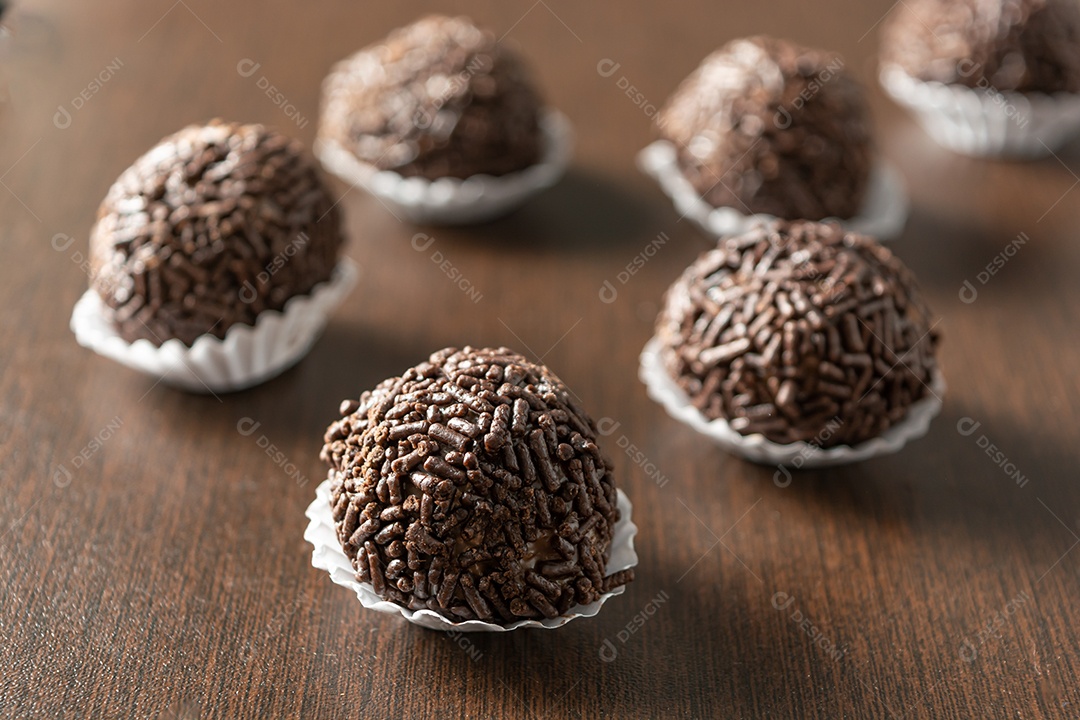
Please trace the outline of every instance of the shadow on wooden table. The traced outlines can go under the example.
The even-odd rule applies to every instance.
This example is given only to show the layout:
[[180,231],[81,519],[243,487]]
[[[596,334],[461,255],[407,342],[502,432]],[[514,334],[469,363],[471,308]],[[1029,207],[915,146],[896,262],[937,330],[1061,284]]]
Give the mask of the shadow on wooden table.
[[440,237],[461,245],[472,244],[505,248],[517,246],[542,247],[564,253],[587,253],[602,249],[624,247],[636,238],[654,235],[669,223],[666,199],[658,191],[650,192],[643,178],[617,181],[602,175],[579,168],[571,168],[560,182],[509,215],[484,224],[459,228],[439,228]]
[[[746,613],[730,605],[741,600],[716,595],[715,588],[701,588],[688,581],[680,588],[674,567],[643,567],[641,575],[624,596],[612,599],[597,618],[576,620],[558,631],[529,630],[503,634],[478,633],[457,635],[400,628],[418,661],[439,668],[455,667],[451,680],[456,686],[444,693],[448,704],[461,697],[460,685],[491,685],[487,697],[500,697],[501,706],[485,708],[481,716],[572,717],[575,708],[581,717],[631,717],[645,705],[670,709],[670,716],[705,717],[713,705],[754,706],[763,698],[751,691],[748,673],[774,685],[768,699],[784,698],[791,689],[783,687],[785,642],[772,636],[769,628],[747,628],[740,620]],[[670,652],[659,652],[668,638],[688,632],[677,625],[697,617],[692,633],[698,640]],[[670,588],[671,592],[658,593],[657,588]],[[706,607],[701,598],[712,598]]]
[[913,443],[896,454],[848,466],[794,472],[789,486],[777,487],[772,468],[760,468],[757,482],[767,501],[778,507],[789,505],[809,508],[826,522],[854,528],[863,525],[868,532],[883,534],[910,546],[922,544],[932,547],[936,538],[960,536],[973,543],[973,552],[1003,562],[1031,564],[1036,579],[1042,570],[1056,562],[1071,541],[1067,531],[1080,535],[1080,519],[1069,512],[1080,508],[1080,490],[1073,479],[1053,470],[1076,463],[1071,439],[1039,431],[1013,417],[998,417],[982,408],[964,407],[959,400],[946,399],[945,410],[931,425],[931,437]]

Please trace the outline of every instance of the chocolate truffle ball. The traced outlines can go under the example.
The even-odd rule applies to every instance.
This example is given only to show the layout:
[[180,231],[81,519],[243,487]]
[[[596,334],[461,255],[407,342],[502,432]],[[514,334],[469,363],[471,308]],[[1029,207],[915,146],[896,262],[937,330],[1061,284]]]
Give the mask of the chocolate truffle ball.
[[330,466],[333,515],[340,540],[361,581],[370,583],[377,595],[410,609],[429,608],[453,620],[480,620],[504,624],[527,618],[555,618],[577,604],[592,603],[603,593],[632,579],[630,570],[605,576],[613,530],[619,514],[611,464],[597,447],[595,424],[575,403],[565,385],[547,369],[507,349],[467,348],[438,351],[427,361],[341,407],[344,417],[328,427],[321,456]]
[[343,239],[338,215],[312,161],[298,142],[264,127],[216,121],[204,126],[191,125],[168,137],[136,161],[114,183],[101,206],[91,237],[92,286],[103,300],[120,335],[129,342],[145,338],[157,346],[174,337],[189,346],[202,334],[222,338],[234,324],[253,325],[259,312],[282,309],[290,298],[308,293],[316,284],[330,279]]
[[814,442],[823,447],[857,444],[878,436],[903,419],[911,405],[928,394],[936,367],[935,352],[938,341],[930,311],[921,296],[912,273],[890,251],[869,237],[844,232],[836,223],[776,222],[723,241],[697,259],[669,289],[657,325],[662,364],[707,419],[724,419],[741,435],[760,433],[776,443]]
[[680,86],[656,118],[657,134],[674,145],[683,175],[706,202],[715,207],[730,207],[747,214],[763,213],[789,219],[851,218],[859,212],[867,189],[872,163],[871,136],[867,110],[860,87],[847,73],[840,57],[767,37],[734,40],[709,56]]
[[540,100],[528,70],[517,54],[466,18],[431,16],[396,31],[380,43],[366,48],[338,64],[324,83],[320,137],[337,143],[364,163],[405,176],[466,178],[478,174],[499,176],[526,168],[540,161],[543,148],[539,122]]
[[999,91],[1037,92],[1080,92],[1080,3],[1075,0],[911,0],[894,10],[883,30],[882,58],[885,63],[897,66],[915,79],[974,87],[990,86]]

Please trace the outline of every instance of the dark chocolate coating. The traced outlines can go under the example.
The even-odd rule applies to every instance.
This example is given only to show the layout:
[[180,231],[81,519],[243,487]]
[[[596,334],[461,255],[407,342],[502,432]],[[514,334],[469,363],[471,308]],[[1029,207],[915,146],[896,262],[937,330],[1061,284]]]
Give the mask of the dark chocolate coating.
[[204,333],[220,338],[235,324],[253,325],[261,311],[282,309],[290,298],[308,293],[317,284],[330,279],[343,241],[339,216],[315,166],[299,142],[259,125],[228,124],[217,121],[205,126],[190,126],[168,137],[135,162],[114,183],[101,206],[91,237],[92,286],[102,298],[120,335],[129,342],[145,338],[157,346],[174,337],[189,346]]
[[787,219],[851,218],[859,212],[868,186],[873,157],[868,113],[861,89],[848,74],[840,57],[767,37],[733,40],[708,57],[680,86],[657,116],[657,134],[675,145],[682,174],[712,207],[731,207],[745,214],[764,213]]
[[476,174],[502,175],[526,168],[540,161],[543,149],[539,119],[542,104],[526,65],[516,53],[465,18],[431,16],[396,31],[379,43],[368,47],[336,65],[324,84],[319,136],[336,142],[362,161],[382,170],[391,170],[405,176],[466,178]]
[[611,464],[597,447],[595,424],[575,403],[565,385],[546,368],[506,349],[465,349],[441,350],[425,362],[341,407],[343,418],[329,426],[321,456],[330,466],[333,514],[339,538],[361,581],[371,583],[377,595],[411,609],[429,608],[455,621],[475,619],[504,624],[527,618],[555,617],[577,604],[592,603],[605,591],[633,579],[630,571],[606,575],[613,529],[619,515]]
[[928,394],[936,364],[935,354],[939,339],[932,316],[919,291],[914,276],[898,258],[871,238],[843,231],[838,224],[799,221],[775,223],[729,239],[699,257],[669,289],[656,324],[663,364],[705,417],[725,419],[743,435],[758,433],[777,443],[810,442],[823,446],[854,445],[878,436],[903,419],[911,405]]
[[910,0],[894,9],[884,26],[881,56],[884,63],[895,65],[917,79],[974,87],[991,87],[999,91],[1038,92],[1080,92],[1080,3],[1075,0]]

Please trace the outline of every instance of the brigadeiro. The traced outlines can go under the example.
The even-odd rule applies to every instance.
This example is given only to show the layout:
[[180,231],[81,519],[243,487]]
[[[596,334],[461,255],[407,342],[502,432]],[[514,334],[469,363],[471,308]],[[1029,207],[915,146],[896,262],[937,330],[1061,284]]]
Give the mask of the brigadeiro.
[[552,371],[507,349],[463,348],[438,351],[425,362],[341,405],[342,418],[328,427],[321,456],[329,465],[328,497],[319,503],[331,517],[339,546],[367,591],[399,608],[447,623],[478,621],[497,627],[561,619],[599,609],[599,602],[634,578],[626,559],[625,534],[629,504],[616,487],[611,462],[598,447],[596,426]]
[[752,224],[753,216],[792,219],[838,218],[852,226],[885,235],[898,232],[906,215],[905,203],[894,172],[876,168],[870,121],[862,89],[848,74],[842,59],[833,53],[802,47],[786,41],[761,36],[731,41],[707,58],[679,87],[656,117],[655,128],[660,139],[644,151],[639,162],[657,178],[680,210],[720,236],[742,231]]
[[268,378],[300,359],[321,331],[327,314],[349,289],[355,272],[347,262],[338,262],[343,238],[338,214],[312,160],[297,141],[262,126],[217,121],[187,127],[164,139],[127,169],[112,186],[100,208],[90,239],[91,289],[78,304],[72,323],[81,344],[171,382],[198,390],[237,389]]
[[881,55],[883,84],[893,97],[914,111],[930,135],[945,146],[967,154],[1041,156],[1062,145],[1080,129],[1080,4],[1073,0],[914,0],[895,10],[884,25]]
[[897,257],[870,237],[847,232],[835,223],[777,221],[723,241],[697,259],[668,290],[653,339],[642,356],[642,375],[654,397],[674,415],[732,450],[756,461],[813,465],[851,461],[894,450],[925,432],[931,418],[938,412],[944,387],[935,356],[939,341],[936,323],[911,273]]
[[555,182],[569,154],[569,125],[556,111],[545,110],[531,72],[522,58],[509,45],[464,17],[430,16],[392,32],[390,36],[337,64],[324,83],[317,151],[327,168],[351,183],[360,184],[413,219],[447,222],[469,222],[503,213],[539,189]]

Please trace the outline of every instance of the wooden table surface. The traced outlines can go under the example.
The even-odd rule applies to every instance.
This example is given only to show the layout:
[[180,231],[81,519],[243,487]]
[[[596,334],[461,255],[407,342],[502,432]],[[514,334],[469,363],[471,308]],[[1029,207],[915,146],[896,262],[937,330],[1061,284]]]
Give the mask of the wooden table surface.
[[[26,0],[15,9],[3,61],[12,100],[0,112],[0,334],[0,717],[280,718],[1073,717],[1080,715],[1080,488],[1075,471],[1080,423],[1080,284],[1080,150],[1030,164],[974,161],[939,150],[873,83],[877,24],[890,2],[635,1],[585,5],[563,0],[379,4],[180,0],[73,2]],[[116,175],[157,140],[187,123],[220,116],[275,125],[311,143],[320,81],[332,62],[428,10],[468,12],[530,57],[548,98],[574,120],[579,145],[566,180],[509,218],[474,229],[417,229],[335,179],[361,281],[306,360],[283,376],[252,391],[218,397],[183,394],[78,347],[67,326],[71,308],[87,284],[82,264],[96,207]],[[777,486],[772,469],[743,462],[704,442],[649,401],[635,371],[665,287],[709,243],[634,166],[634,154],[651,139],[649,113],[706,54],[729,38],[761,31],[837,50],[869,88],[882,152],[908,179],[914,214],[894,249],[914,269],[942,323],[949,395],[929,435],[897,455],[837,469],[798,473],[788,487]],[[506,344],[543,359],[578,393],[592,414],[620,423],[605,441],[640,528],[638,580],[594,617],[558,630],[452,637],[371,612],[311,565],[304,512],[325,472],[316,455],[338,404],[446,345]],[[437,250],[483,295],[476,303],[432,262]],[[671,238],[624,284],[617,277],[661,232]],[[978,274],[1001,253],[1007,262],[984,283]],[[409,241],[421,230],[436,240],[421,253]],[[606,279],[619,289],[615,303],[598,297]],[[974,303],[959,298],[966,280],[979,291]]]

